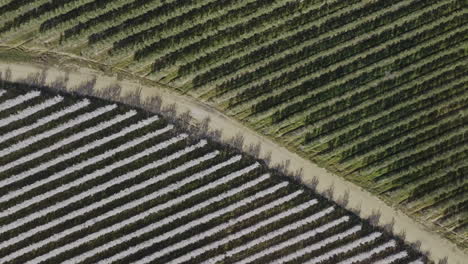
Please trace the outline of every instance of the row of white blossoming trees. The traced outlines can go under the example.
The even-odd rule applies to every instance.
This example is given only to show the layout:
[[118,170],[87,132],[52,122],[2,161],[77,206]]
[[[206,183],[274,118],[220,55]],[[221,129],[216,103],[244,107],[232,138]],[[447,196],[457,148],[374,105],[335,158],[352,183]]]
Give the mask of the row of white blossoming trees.
[[426,257],[406,245],[398,238],[368,223],[343,208],[273,170],[269,170],[264,163],[235,149],[208,139],[193,137],[160,116],[124,105],[72,94],[61,93],[17,83],[1,82],[0,94],[0,263],[194,263],[427,263]]

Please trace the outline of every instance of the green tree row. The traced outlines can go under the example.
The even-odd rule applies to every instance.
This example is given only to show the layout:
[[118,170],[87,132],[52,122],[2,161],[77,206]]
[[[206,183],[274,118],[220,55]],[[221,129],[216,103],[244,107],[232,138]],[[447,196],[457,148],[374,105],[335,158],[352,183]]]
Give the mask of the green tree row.
[[[354,60],[347,64],[336,67],[336,69],[329,71],[319,76],[305,81],[277,95],[271,96],[252,106],[252,112],[256,113],[264,111],[281,103],[286,101],[322,86],[369,65],[377,63],[395,54],[416,46],[431,38],[435,37],[461,25],[466,21],[468,15],[461,15],[449,21],[438,25],[432,28],[416,34],[409,38],[404,39],[392,44],[389,44],[382,49],[369,54],[365,57]],[[306,72],[315,71],[344,59],[362,50],[359,44],[354,46],[348,47],[345,50],[350,50],[351,54],[343,51],[338,54],[339,56],[333,55],[317,59],[315,63],[311,63],[306,67],[301,68],[298,75],[304,75]],[[298,78],[292,73],[297,73],[293,71],[284,74],[280,77],[272,81],[267,81],[260,85],[247,90],[245,98],[251,98],[271,91],[275,88],[284,85]],[[450,38],[459,41],[463,40],[466,35],[466,30],[458,33],[454,36],[450,36]],[[372,42],[380,43],[379,39],[373,39],[363,40],[369,43],[361,46],[372,46]],[[395,70],[399,69],[399,65],[394,65],[391,69]],[[413,29],[412,24],[405,24],[406,27]],[[386,31],[381,34],[392,34],[392,32]],[[396,29],[405,31],[401,28]]]

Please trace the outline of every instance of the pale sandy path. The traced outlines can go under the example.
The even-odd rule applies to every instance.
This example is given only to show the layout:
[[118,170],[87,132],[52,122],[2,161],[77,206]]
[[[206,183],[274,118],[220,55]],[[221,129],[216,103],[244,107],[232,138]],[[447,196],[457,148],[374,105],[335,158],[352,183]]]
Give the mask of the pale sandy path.
[[[395,229],[397,233],[405,230],[407,239],[410,243],[418,240],[422,241],[422,249],[430,251],[432,259],[436,260],[448,255],[450,264],[468,264],[468,255],[449,241],[427,230],[421,225],[402,213],[397,211],[366,191],[354,184],[346,181],[338,176],[331,173],[255,132],[237,121],[230,118],[209,106],[192,98],[180,95],[161,87],[148,87],[142,86],[142,97],[160,95],[163,99],[164,104],[176,103],[178,112],[183,112],[190,110],[194,119],[201,120],[209,115],[212,129],[223,129],[223,138],[230,138],[240,132],[245,138],[245,144],[261,142],[263,153],[272,151],[272,162],[276,163],[286,160],[290,160],[290,169],[303,168],[305,181],[310,180],[313,176],[317,176],[319,180],[318,190],[323,190],[334,183],[335,197],[342,196],[348,189],[350,193],[349,207],[361,206],[361,211],[363,216],[369,215],[372,211],[381,210],[381,223],[388,223],[395,217]],[[126,80],[120,81],[113,77],[103,76],[98,72],[93,70],[81,68],[69,73],[70,80],[68,85],[74,85],[97,76],[97,88],[102,88],[111,83],[119,82],[122,86],[124,91],[134,89],[141,86],[134,82]],[[12,69],[13,78],[25,77],[29,74],[38,72],[40,68],[34,65],[14,63],[0,63],[0,70],[4,71],[8,67]],[[48,82],[64,74],[61,70],[54,68],[49,68],[48,75]]]

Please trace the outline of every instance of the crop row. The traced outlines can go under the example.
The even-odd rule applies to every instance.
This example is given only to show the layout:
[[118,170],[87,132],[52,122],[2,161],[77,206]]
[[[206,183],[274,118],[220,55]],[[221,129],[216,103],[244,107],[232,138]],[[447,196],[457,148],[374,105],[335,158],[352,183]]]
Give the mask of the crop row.
[[468,118],[466,117],[464,118],[460,118],[439,124],[436,126],[421,133],[415,133],[415,135],[407,138],[393,145],[384,148],[384,149],[377,153],[366,157],[364,162],[365,166],[368,166],[387,157],[396,153],[401,152],[425,141],[434,140],[434,138],[444,136],[451,131],[455,131],[468,123]]
[[49,130],[48,131],[37,135],[26,140],[20,142],[0,151],[0,156],[5,156],[11,153],[20,149],[25,148],[34,143],[70,128],[78,125],[101,115],[116,108],[116,105],[110,105],[103,108],[100,108],[94,111],[80,116],[62,125],[58,126],[53,129]]
[[18,16],[7,22],[0,28],[0,33],[3,33],[13,29],[21,26],[29,22],[34,21],[40,18],[42,20],[45,15],[52,14],[59,12],[64,12],[89,1],[91,0],[83,0],[79,1],[73,0],[51,0],[40,5],[34,8],[29,10],[22,13]]
[[[410,63],[414,63],[433,54],[436,54],[441,45],[434,44],[429,47],[426,47],[420,50],[416,53],[413,53],[414,55],[399,59],[394,62],[393,66],[385,65],[381,67],[377,67],[369,71],[363,73],[351,79],[340,85],[335,85],[325,90],[318,92],[295,103],[290,104],[284,108],[275,112],[272,116],[272,122],[279,122],[298,112],[306,110],[309,107],[351,92],[355,87],[364,85],[384,76],[385,72],[392,70],[396,67],[402,67]],[[464,55],[464,50],[462,49],[456,54],[451,54],[451,56],[443,59],[448,61],[454,57],[459,58],[460,55]],[[437,66],[433,62],[429,62],[432,67]],[[441,59],[437,59],[436,62],[440,62]]]
[[[460,15],[447,22],[438,24],[436,26],[405,39],[399,40],[394,43],[389,44],[383,48],[351,62],[347,64],[338,66],[336,69],[329,71],[317,77],[304,82],[273,97],[269,97],[261,101],[257,104],[253,106],[253,112],[259,112],[264,111],[284,101],[289,100],[306,92],[321,86],[331,81],[353,72],[372,63],[375,63],[397,53],[413,47],[432,37],[437,36],[451,28],[455,28],[466,21],[466,15]],[[312,70],[318,70],[325,66],[327,66],[349,57],[349,52],[339,52],[340,56],[332,55],[320,58],[306,67],[301,68],[296,71],[288,72],[279,77],[274,81],[270,81],[259,86],[252,87],[251,89],[245,91],[245,99],[257,96],[270,91],[279,85],[283,85]],[[461,40],[466,36],[465,32],[460,32],[450,39]],[[353,54],[366,45],[354,45],[345,49],[354,50]],[[366,40],[370,46],[375,41],[381,40],[371,38]],[[403,28],[412,28],[412,23],[400,28],[394,30],[406,30]],[[392,35],[391,31],[387,31],[386,34]],[[430,53],[430,51],[425,52]]]
[[[241,37],[237,38],[232,44],[224,45],[211,52],[201,43],[196,43],[199,49],[207,50],[207,54],[197,54],[197,58],[182,64],[178,72],[182,76],[193,72],[211,64],[219,62],[222,59],[228,59],[236,55],[248,47],[254,48],[273,39],[280,37],[282,33],[285,34],[297,27],[309,23],[315,18],[318,18],[327,12],[331,12],[334,8],[327,3],[323,4],[329,8],[317,7],[315,1],[310,1],[306,3],[309,6],[305,7],[303,2],[301,5],[295,2],[286,3],[286,5],[275,10],[274,12],[255,17],[252,22],[245,22],[240,24],[233,29],[236,34],[244,34],[244,28],[251,28],[251,36]],[[281,22],[277,25],[274,24],[261,32],[258,32],[258,27],[270,19],[276,23]],[[183,51],[178,51],[174,52],[174,56],[181,56],[191,50]],[[301,8],[301,12],[292,17],[289,13],[299,8]],[[156,70],[161,67],[156,61],[152,70]],[[170,60],[166,60],[168,65],[175,63],[175,58]],[[259,24],[256,29],[253,25],[257,23]],[[209,40],[204,38],[203,43]],[[220,36],[229,38],[230,34],[226,36]]]
[[[97,177],[115,169],[120,166],[123,166],[129,163],[142,157],[142,155],[149,155],[156,151],[158,151],[176,142],[185,138],[182,134],[180,137],[171,139],[153,147],[146,152],[140,155],[136,155],[120,161],[119,164],[108,166],[76,181],[62,186],[46,193],[38,197],[37,196],[30,200],[24,202],[13,207],[8,209],[8,213],[11,214],[23,208],[30,206],[31,203],[36,203],[49,198],[55,194],[62,192],[64,190],[69,189],[95,177]],[[106,158],[102,155],[84,164],[82,163],[75,167],[72,167],[61,174],[56,176],[55,175],[51,176],[50,180],[54,178],[63,176],[63,174],[68,174],[86,165],[91,163],[95,163],[101,159]],[[126,175],[112,182],[112,184],[117,184],[120,180],[124,181],[127,178],[132,176],[130,175]],[[153,165],[154,166],[160,165],[170,161],[173,157],[168,155],[168,159],[165,160]],[[134,145],[124,145],[120,150],[116,152],[126,150],[124,149]],[[128,143],[139,143],[135,140]],[[157,135],[162,132],[157,131]],[[180,153],[184,155],[184,152]],[[101,186],[100,188],[105,188]]]
[[[237,156],[227,161],[218,164],[208,169],[196,174],[192,177],[178,182],[148,196],[132,201],[132,202],[116,208],[98,217],[89,220],[82,225],[82,227],[87,226],[88,223],[98,222],[117,214],[122,211],[124,211],[139,205],[150,200],[160,197],[174,190],[174,186],[179,183],[182,186],[190,182],[195,181],[212,173],[239,160]],[[92,205],[76,211],[74,212],[73,216],[66,216],[61,219],[57,219],[43,227],[33,229],[27,232],[24,236],[28,237],[33,235],[37,232],[46,229],[77,216],[91,211],[94,209],[106,204],[113,200],[115,200],[127,194],[129,190],[121,192],[116,196],[110,197]],[[242,175],[239,173],[237,174],[233,174],[221,180],[216,181],[203,188],[197,189],[197,191],[180,197],[173,201],[162,205],[160,209],[168,208],[175,204],[180,203],[199,193]],[[22,240],[17,237],[5,242],[8,244],[13,244]],[[145,182],[132,188],[132,190],[137,190],[142,188],[145,184],[149,184],[151,182]],[[72,233],[73,229],[78,230],[78,228],[74,228],[71,230],[67,230],[67,233]],[[6,246],[4,242],[1,246]]]
[[21,120],[38,112],[46,109],[49,107],[61,102],[64,99],[58,95],[57,97],[47,100],[42,103],[31,106],[14,115],[7,118],[0,119],[0,127],[3,127],[8,125],[13,122]]
[[440,154],[453,148],[461,145],[466,143],[468,132],[461,133],[452,136],[446,140],[435,145],[422,150],[409,156],[404,157],[373,173],[372,172],[372,176],[380,179],[396,172],[403,169],[408,166],[416,162],[420,162],[420,160],[424,160],[433,155]]
[[[82,209],[78,210],[72,215],[67,215],[56,220],[41,227],[42,230],[59,225],[65,221],[72,219],[88,212],[92,211],[97,208],[101,208],[105,205],[122,198],[129,194],[131,190],[138,190],[147,187],[148,184],[151,184],[161,180],[161,177],[156,178],[139,184],[133,187],[129,190],[123,190],[109,197]],[[131,202],[131,203],[114,208],[110,211],[97,217],[88,220],[81,225],[74,228],[64,230],[60,235],[50,239],[54,240],[67,235],[76,231],[84,228],[88,226],[93,223],[101,221],[124,211],[142,204],[147,201],[152,199],[151,197],[155,198],[161,195],[156,193],[153,195],[144,197],[143,199],[139,199]],[[33,234],[38,230],[35,228],[27,233]],[[176,172],[172,171],[169,173],[166,173],[161,176],[167,176]],[[44,244],[47,241],[43,241],[43,242],[38,244]],[[177,169],[180,171],[180,168]],[[39,246],[37,243],[36,246]]]
[[[463,179],[468,172],[468,167],[466,166],[455,170],[451,170],[447,172],[443,176],[432,179],[418,185],[417,188],[413,189],[408,198],[409,201],[411,201],[419,198],[434,191],[434,190],[446,185],[454,182],[458,182]],[[443,197],[439,197],[434,200],[439,200]]]
[[[212,18],[207,21],[185,29],[180,32],[163,37],[153,42],[151,42],[143,48],[136,51],[134,57],[136,61],[151,55],[160,53],[169,48],[177,47],[185,42],[187,38],[192,36],[193,34],[198,35],[203,35],[216,29],[230,24],[252,13],[254,13],[272,4],[270,0],[261,0],[248,3],[237,8],[226,11],[226,13]],[[116,47],[120,47],[119,42],[118,42]],[[164,27],[167,25],[161,25]]]
[[[30,176],[38,173],[56,164],[63,162],[100,146],[115,139],[116,138],[124,136],[131,132],[150,124],[151,123],[159,119],[156,115],[156,118],[150,118],[120,131],[107,137],[89,143],[83,146],[47,162],[39,164],[40,165],[8,178],[8,182],[18,181]],[[0,202],[5,201],[28,191],[42,185],[55,179],[54,177],[49,177],[49,178],[39,181],[13,192],[6,194],[0,198]],[[141,143],[141,139],[135,139],[129,144],[118,147],[110,151],[93,158],[89,160],[88,164],[96,163],[103,159],[111,156],[120,151],[138,144]],[[167,127],[166,129],[157,132],[163,133],[173,127]],[[62,177],[60,175],[56,178]],[[153,135],[157,137],[157,134]],[[5,183],[7,186],[9,183]]]
[[[345,260],[356,255],[361,259],[383,260],[396,253],[409,251],[410,261],[422,256],[402,244],[394,243],[381,247],[382,242],[389,241],[389,237],[340,207],[312,192],[278,176],[276,172],[266,169],[264,165],[236,151],[205,139],[193,140],[187,135],[155,116],[142,115],[139,111],[118,104],[118,110],[83,127],[64,133],[54,133],[41,139],[38,146],[24,146],[24,165],[20,157],[2,165],[11,168],[2,174],[5,194],[0,201],[0,233],[0,256],[5,263],[74,262],[93,263],[125,262],[198,263],[211,260],[235,259],[248,263],[254,260],[277,259],[290,255],[307,245],[323,261]],[[25,132],[31,138],[37,138],[46,133],[78,119],[84,115],[76,114],[52,121],[54,125]],[[84,114],[107,109],[115,109],[115,105],[92,99],[85,99],[90,106]],[[8,118],[20,117],[22,106],[16,105]],[[368,237],[372,232],[379,234],[379,238]],[[28,163],[29,158],[33,158],[38,164]],[[127,122],[123,128],[118,128],[122,122]],[[26,122],[34,116],[23,117]],[[69,100],[68,95],[62,94],[65,100]],[[222,254],[227,250],[231,255]],[[64,146],[56,148],[59,143]],[[354,241],[355,246],[348,245]]]
[[391,184],[385,189],[392,190],[395,186],[399,186],[417,181],[418,180],[422,180],[433,172],[438,170],[447,168],[453,164],[462,160],[466,158],[468,154],[468,152],[465,148],[464,150],[458,151],[451,154],[446,157],[443,157],[435,160],[428,164],[426,164],[417,170],[407,172],[400,176],[393,179]]
[[13,99],[8,100],[1,103],[0,106],[0,111],[3,111],[7,109],[11,108],[15,106],[23,103],[31,99],[39,96],[41,92],[35,91],[23,95],[21,95]]
[[[95,43],[105,39],[114,38],[118,37],[120,32],[125,32],[129,29],[134,28],[138,28],[137,32],[141,34],[146,31],[167,21],[176,17],[179,13],[179,9],[184,10],[185,8],[189,10],[205,5],[207,3],[213,2],[213,0],[205,0],[200,2],[190,1],[179,2],[177,1],[169,1],[165,3],[159,3],[143,13],[136,13],[135,16],[131,16],[127,19],[119,24],[113,25],[105,30],[103,31],[92,34],[89,38],[90,43]],[[132,6],[133,8],[137,8],[144,3],[135,2],[136,6]],[[116,12],[122,11],[123,13],[127,13],[129,11],[121,9]],[[124,34],[124,38],[129,37]],[[108,15],[113,15],[113,12]]]
[[113,0],[101,0],[99,1],[94,1],[90,2],[78,7],[58,16],[49,19],[44,22],[40,25],[39,31],[42,32],[46,31],[58,26],[59,24],[76,18],[82,15],[96,9],[102,9],[113,2]]
[[50,0],[16,0],[14,1],[10,1],[0,7],[0,21],[4,22],[5,21],[9,18],[18,16],[19,15],[43,4]]
[[[312,63],[322,63],[318,69],[322,67],[332,66],[333,64],[327,64],[323,59],[337,57],[337,55],[332,55],[332,51],[339,52],[349,50],[358,41],[362,42],[364,38],[355,33],[361,30],[379,29],[371,36],[376,37],[392,29],[387,26],[378,29],[384,21],[378,19],[393,19],[395,14],[400,15],[408,14],[398,10],[406,8],[400,5],[396,5],[400,8],[393,12],[393,8],[377,11],[383,14],[376,19],[358,23],[357,27],[351,28],[351,26],[334,34],[321,34],[331,36],[319,38],[311,42],[305,46],[301,46],[297,49],[295,48],[293,53],[286,54],[267,63],[244,76],[258,76],[257,72],[261,72],[264,70],[265,76],[243,88],[239,95],[231,99],[230,105],[234,106],[243,100],[254,98],[257,93],[249,95],[253,90],[268,83],[277,87],[275,94],[291,85],[288,80],[284,83],[278,83],[278,87],[275,83],[281,78],[290,75],[293,77],[290,81],[298,83],[305,81],[311,77],[307,72],[301,72],[305,69]],[[350,57],[352,58],[354,53],[346,52],[343,59]],[[293,73],[297,71],[301,73],[294,77]],[[363,41],[369,43],[373,38]],[[346,46],[348,43],[353,44],[343,48],[341,46]],[[385,42],[385,39],[380,39],[379,42]],[[327,29],[323,29],[324,33],[328,32]],[[230,81],[237,82],[235,78]],[[258,96],[264,92],[259,91]],[[320,71],[313,74],[318,75]],[[356,24],[359,20],[351,24]],[[344,40],[354,40],[347,42]],[[270,66],[274,67],[269,70]],[[244,83],[241,80],[240,84]],[[228,84],[227,87],[233,84]],[[322,25],[326,26],[326,23]]]
[[[145,211],[145,212],[137,216],[130,218],[116,226],[112,226],[97,233],[91,235],[82,239],[75,241],[74,244],[70,244],[63,248],[59,249],[54,252],[50,252],[52,256],[56,254],[57,251],[69,250],[74,246],[100,236],[105,233],[120,228],[117,226],[123,226],[127,224],[125,223],[130,223],[146,216],[152,213],[152,211]],[[54,236],[53,240],[57,240],[62,238],[79,230],[89,226],[89,223],[94,223],[100,219],[93,219],[83,224],[67,230],[55,236]],[[184,165],[177,168],[179,170],[185,170],[186,168],[194,166],[207,159],[212,156],[208,155],[207,156],[191,161]],[[153,183],[148,183],[137,185],[135,189],[137,190],[143,188],[149,184],[153,184],[158,181],[153,181]],[[139,171],[137,172],[132,172],[127,175],[124,175],[124,177],[135,177]],[[163,174],[162,177],[155,178],[160,181],[165,177],[170,176],[170,174]],[[99,186],[97,191],[103,190],[109,186],[103,185]],[[147,169],[155,168],[154,164],[148,164],[153,166],[142,169],[142,171],[149,170]],[[124,179],[117,178],[117,182],[111,182],[117,184],[118,184],[118,181],[123,181]],[[177,157],[178,156],[184,153],[177,153]],[[90,195],[89,191],[84,195]],[[114,200],[119,197],[113,197]],[[160,161],[159,164],[163,164]],[[106,217],[110,217],[107,214]],[[39,244],[34,246],[40,246]],[[168,158],[173,158],[169,156]]]
[[[401,91],[380,100],[375,103],[363,108],[362,108],[326,123],[320,127],[309,132],[306,137],[306,142],[344,126],[352,122],[356,122],[359,118],[368,117],[379,112],[391,109],[402,102],[401,100],[413,98],[410,96],[420,94],[431,89],[436,89],[441,87],[439,86],[445,82],[453,82],[464,75],[464,70],[462,66],[460,66],[447,73],[444,72],[434,78]],[[450,91],[441,92],[436,95],[444,96],[446,97],[441,97],[433,96],[431,102],[436,102],[454,95],[463,89],[463,85],[459,85],[458,89],[454,89]],[[428,99],[424,102],[414,103],[405,106],[406,110],[411,109],[410,106],[420,108],[412,108],[415,110],[426,106],[430,106]],[[397,111],[402,115],[408,113],[403,111]],[[398,118],[396,114],[390,118]],[[311,121],[307,119],[307,123],[311,124]]]
[[[102,250],[93,250],[94,253],[88,253],[85,255],[92,255],[104,250],[118,245],[122,242],[128,241],[138,237],[143,234],[159,226],[163,226],[176,220],[177,219],[194,213],[201,209],[206,208],[214,203],[221,201],[224,197],[228,197],[252,186],[252,183],[258,183],[263,181],[269,177],[265,175],[251,182],[238,187],[220,196],[214,197],[205,201],[178,213],[170,216],[157,224],[151,225],[144,229],[138,231],[130,236],[122,238],[110,244],[109,243],[99,248]],[[254,164],[237,171],[236,171],[201,188],[196,189],[188,193],[155,207],[149,210],[160,211],[181,203],[208,191],[216,189],[217,187],[225,185],[252,171],[258,168],[258,164]],[[202,172],[202,174],[198,173],[194,176],[205,176],[214,171],[211,168]],[[164,193],[157,192],[159,196],[163,195]],[[191,225],[185,225],[186,229]]]
[[[317,204],[317,200],[312,200],[267,219],[247,228],[243,229],[220,240],[214,242],[178,258],[173,261],[175,263],[180,263],[191,260],[205,253],[210,250],[215,249],[251,233],[282,219],[300,212]],[[216,262],[249,248],[252,245],[269,240],[282,233],[286,233],[287,229],[282,231],[278,230],[265,236],[252,241],[225,254],[217,257],[211,258],[209,262]],[[255,214],[260,214],[260,213],[276,206],[279,204],[292,199],[302,192],[298,191],[278,200],[274,203],[265,206],[256,210]],[[330,210],[326,210],[316,214],[311,219],[314,221],[326,214]],[[241,220],[248,219],[249,215],[243,219],[238,219]],[[300,226],[296,224],[295,227]],[[291,226],[289,230],[293,229]]]
[[[208,1],[201,5],[197,4],[195,8],[188,10],[182,14],[178,14],[178,16],[171,17],[164,23],[159,23],[156,25],[147,29],[132,35],[127,36],[120,40],[113,43],[113,51],[117,51],[125,48],[138,46],[149,47],[148,45],[152,45],[155,32],[156,33],[166,32],[165,24],[170,25],[170,28],[174,30],[181,27],[183,31],[186,26],[190,26],[194,24],[188,24],[191,19],[198,19],[203,21],[211,16],[215,11],[224,10],[220,8],[223,6],[228,10],[234,6],[240,5],[239,1],[214,0]],[[179,3],[175,5],[181,5]]]
[[[201,75],[196,76],[193,81],[195,87],[199,86],[215,78],[219,78],[231,72],[263,59],[306,41],[317,34],[320,28],[329,30],[332,25],[340,26],[346,24],[347,20],[341,25],[339,18],[334,17],[334,22],[325,27],[325,23],[318,26],[313,26],[309,28],[302,29],[294,34],[285,38],[280,39],[274,42],[253,51],[240,58],[235,59],[225,63]],[[345,7],[344,3],[338,1],[330,4],[326,4],[317,9],[313,9],[304,16],[300,16],[290,21],[286,24],[281,26],[281,29],[286,32],[289,30],[293,30],[295,26],[308,25],[309,19],[319,19],[328,15],[332,15],[337,11]],[[349,19],[349,15],[354,14],[352,10],[344,16],[340,19]],[[357,14],[350,17],[355,18],[361,14]],[[358,9],[362,12],[365,12],[364,9]],[[379,5],[375,5],[376,9]]]
[[[114,26],[120,22],[124,21],[135,12],[144,12],[151,9],[156,7],[160,7],[162,3],[159,1],[153,0],[149,1],[145,0],[136,0],[125,4],[125,5],[110,10],[76,25],[68,29],[63,32],[63,38],[64,40],[84,34],[86,32],[91,35],[95,33],[89,33],[92,32],[96,32],[96,30],[101,29],[102,32],[109,28]],[[95,41],[89,37],[89,42]]]
[[[12,229],[34,220],[51,212],[57,210],[82,199],[87,196],[103,191],[113,185],[126,181],[147,170],[156,168],[177,158],[181,155],[183,155],[190,151],[193,151],[195,147],[187,148],[172,155],[168,156],[161,160],[156,161],[138,170],[117,177],[112,181],[88,190],[84,193],[70,198],[54,205],[50,207],[29,215],[27,218],[21,218],[10,224],[2,226],[1,230],[5,232]],[[120,161],[118,164],[107,166],[73,182],[65,184],[60,187],[45,193],[38,197],[23,202],[7,210],[8,215],[13,214],[22,209],[50,198],[55,195],[68,190],[85,182],[110,172],[117,168],[125,165],[139,159],[143,156],[149,155],[181,140],[187,136],[183,134],[182,135],[164,142],[151,148],[147,151]],[[7,215],[2,215],[3,217]]]
[[56,112],[46,117],[36,121],[36,122],[26,127],[23,127],[13,131],[9,131],[9,132],[1,135],[0,138],[0,142],[3,142],[17,136],[36,128],[44,125],[68,114],[68,113],[72,113],[87,106],[89,103],[89,101],[85,100],[82,101],[77,103],[76,104],[61,111]]
[[[430,131],[438,131],[445,132],[444,128],[439,128],[439,122],[443,121],[445,117],[450,119],[446,123],[451,127],[456,127],[460,125],[461,120],[457,120],[457,118],[453,118],[453,114],[465,107],[464,101],[455,101],[444,106],[436,104],[432,107],[439,107],[439,109],[429,109],[422,112],[422,115],[405,123],[400,124],[389,130],[382,133],[377,133],[370,138],[368,138],[368,142],[362,142],[350,147],[346,152],[353,152],[354,154],[348,154],[345,156],[341,153],[340,161],[342,162],[351,157],[355,158],[361,155],[369,156],[371,152],[379,142],[384,146],[391,146],[399,143],[399,139],[400,137],[404,138],[406,135],[412,135],[407,132],[413,131],[415,133],[419,133],[418,130],[421,130],[430,125]],[[380,135],[383,138],[379,138]],[[365,160],[368,157],[364,157]],[[354,166],[355,169],[358,166]]]
[[[156,60],[153,65],[153,71],[157,71],[171,65],[175,64],[176,61],[184,59],[189,56],[194,55],[203,54],[204,51],[216,47],[225,50],[226,44],[230,42],[236,42],[244,37],[241,37],[246,34],[252,34],[252,36],[266,38],[261,34],[254,34],[254,32],[275,22],[287,18],[293,13],[303,7],[301,3],[295,2],[286,2],[279,6],[272,5],[267,9],[261,9],[252,15],[239,21],[240,23],[223,28],[219,28],[212,34],[205,36],[207,37],[192,38],[191,42],[185,41],[183,42],[184,46],[168,53]],[[187,74],[187,65],[179,71],[182,74]],[[196,68],[201,69],[200,61],[198,61]],[[245,48],[246,43],[242,46]],[[220,60],[219,56],[216,60]],[[225,45],[221,47],[220,45]]]
[[[58,142],[48,147],[41,150],[22,157],[13,161],[7,164],[0,166],[0,171],[6,171],[22,164],[33,160],[44,155],[53,151],[63,146],[63,145],[67,145],[79,140],[84,137],[91,135],[116,124],[129,118],[135,115],[137,111],[130,111],[122,115],[119,115],[112,119],[73,135],[69,137],[65,138]],[[22,143],[26,145],[30,142],[24,141]],[[32,137],[30,141],[33,142],[33,138]],[[40,139],[35,138],[38,142]],[[46,135],[48,138],[51,135]]]
[[[418,119],[409,123],[404,123],[397,127],[385,127],[386,131],[378,134],[378,137],[373,135],[370,140],[364,142],[360,142],[351,148],[344,150],[340,153],[340,159],[344,160],[352,156],[360,153],[367,149],[376,145],[380,142],[384,142],[396,136],[405,131],[408,131],[422,125],[432,121],[427,115],[423,115]],[[365,121],[360,125],[333,138],[322,145],[317,147],[317,150],[327,152],[344,145],[345,143],[368,135],[383,127],[384,123],[373,123],[369,121]],[[447,64],[453,62],[453,59],[457,59],[458,51],[441,57],[432,61],[431,63],[423,65],[422,67],[415,69],[418,71],[409,71],[397,77],[393,80],[398,83],[404,83],[410,75],[422,77],[424,72],[434,72],[439,67]],[[437,111],[437,116],[441,116],[447,112]],[[385,81],[380,85],[386,85]]]
[[[401,11],[401,9],[387,13],[374,20],[361,24],[357,27],[346,31],[336,36],[305,47],[297,52],[282,57],[268,64],[263,67],[230,80],[220,85],[220,89],[228,87],[231,89],[238,87],[252,81],[260,76],[265,75],[283,68],[287,68],[300,61],[338,45],[355,37],[360,34],[364,34],[370,30],[374,30],[385,23],[389,23],[410,12],[413,9],[406,8],[401,8],[407,11]],[[374,9],[364,6],[361,8],[354,11],[346,16],[346,21],[338,21],[344,25],[348,22],[352,22],[361,16],[370,14],[379,10]],[[337,18],[328,20],[314,29],[316,30],[307,36],[319,36],[333,28],[338,27],[335,25]],[[381,9],[387,7],[384,5],[372,4]]]
[[[414,128],[433,120],[425,118],[421,118],[420,120],[410,123],[403,124],[397,128],[392,129],[385,127],[388,131],[377,134],[380,136],[373,136],[368,140],[364,142],[357,142],[351,147],[340,152],[339,155],[340,160],[345,160],[364,151],[380,142],[384,142],[398,135],[403,132]],[[378,129],[383,127],[384,123],[375,123],[368,121],[364,121],[359,126],[344,132],[339,135],[314,148],[318,151],[325,153],[342,146],[348,142],[373,133]],[[429,72],[435,72],[440,67],[452,62],[458,58],[459,52],[455,52],[436,59],[413,70],[404,73],[391,81],[383,81],[380,85],[385,87],[387,84],[392,82],[404,84],[411,76],[420,77]],[[443,115],[442,111],[439,115]]]
[[[439,105],[445,98],[440,99],[435,96],[431,96],[420,101],[412,104],[415,110],[430,112],[432,114],[437,113],[437,111],[432,111],[431,107],[439,107],[442,113],[445,112],[456,112],[456,110],[466,106],[467,98],[455,101],[450,103],[445,106],[441,106]],[[398,120],[398,118],[403,119],[407,117],[412,114],[412,113],[407,106],[403,106],[390,113],[394,117],[390,118],[388,117],[383,117],[380,121],[388,121],[393,119]],[[352,170],[356,170],[365,166],[365,159],[361,159],[360,161],[355,161],[349,165],[347,169]],[[456,89],[454,90],[460,89],[461,85],[458,85],[452,88]],[[451,96],[453,100],[457,99],[456,97],[456,93]],[[438,93],[438,95],[444,96],[444,92]],[[445,93],[446,94],[451,92],[449,88]],[[430,104],[431,101],[434,104]],[[422,106],[424,108],[419,108]],[[394,139],[399,139],[398,137]],[[410,177],[407,178],[410,179]]]

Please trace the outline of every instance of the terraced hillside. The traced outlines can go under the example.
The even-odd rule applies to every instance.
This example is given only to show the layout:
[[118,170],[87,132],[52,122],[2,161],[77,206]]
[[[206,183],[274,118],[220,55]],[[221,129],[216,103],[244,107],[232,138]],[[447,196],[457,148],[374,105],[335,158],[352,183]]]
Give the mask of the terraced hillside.
[[383,199],[430,226],[441,226],[445,235],[466,248],[468,232],[468,179],[467,108],[468,104],[467,59],[468,16],[466,0],[373,0],[300,0],[131,0],[0,0],[0,39],[5,43],[29,48],[36,47],[76,54],[169,84],[175,89],[206,101],[257,130],[318,163],[377,194]]
[[133,263],[222,263],[426,263],[426,258],[393,236],[370,225],[355,215],[274,171],[269,170],[264,164],[231,148],[207,139],[191,137],[159,116],[120,104],[69,94],[57,93],[47,89],[3,81],[0,86],[0,216],[0,263]]

